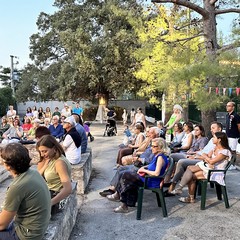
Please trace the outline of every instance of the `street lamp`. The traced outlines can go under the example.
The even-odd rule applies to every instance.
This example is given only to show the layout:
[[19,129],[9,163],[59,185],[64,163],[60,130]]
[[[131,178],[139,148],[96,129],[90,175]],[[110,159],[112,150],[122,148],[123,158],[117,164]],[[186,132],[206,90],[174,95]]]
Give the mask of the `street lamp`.
[[[10,74],[11,86],[12,92],[14,97],[15,95],[15,85],[14,81],[16,81],[16,73],[14,72],[14,58],[18,58],[17,59],[19,58],[16,56],[10,55],[11,60],[11,64],[10,71],[11,69]],[[18,64],[18,60],[17,62],[15,64]]]

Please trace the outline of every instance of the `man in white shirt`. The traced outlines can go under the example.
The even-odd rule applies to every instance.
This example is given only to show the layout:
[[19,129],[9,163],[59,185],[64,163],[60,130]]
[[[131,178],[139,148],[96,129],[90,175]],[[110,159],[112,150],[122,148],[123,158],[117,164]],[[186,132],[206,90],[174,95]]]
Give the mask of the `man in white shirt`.
[[71,117],[66,118],[63,123],[63,127],[66,131],[62,145],[66,155],[66,157],[72,165],[73,164],[78,164],[81,160],[81,137],[77,131],[75,127],[76,126],[76,122],[73,116],[69,116]]

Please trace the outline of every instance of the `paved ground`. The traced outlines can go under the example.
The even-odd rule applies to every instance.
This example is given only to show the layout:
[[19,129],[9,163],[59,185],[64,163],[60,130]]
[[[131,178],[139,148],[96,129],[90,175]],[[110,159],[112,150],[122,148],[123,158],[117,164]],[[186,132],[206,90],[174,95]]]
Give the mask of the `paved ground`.
[[230,209],[226,209],[223,202],[217,200],[214,189],[208,189],[207,196],[207,209],[203,211],[200,208],[200,201],[198,197],[196,204],[188,204],[180,203],[177,197],[165,198],[169,217],[163,219],[161,209],[158,209],[154,193],[146,192],[143,205],[142,220],[136,220],[136,208],[131,208],[130,212],[126,214],[117,214],[112,211],[120,203],[111,202],[99,195],[99,192],[107,187],[114,172],[112,169],[115,163],[118,146],[122,140],[122,130],[120,126],[119,131],[119,136],[115,137],[103,137],[104,125],[92,125],[91,130],[96,140],[91,143],[93,150],[93,176],[82,207],[77,218],[77,223],[69,240],[90,240],[94,239],[103,240],[121,240],[131,240],[144,238],[149,239],[183,240],[200,239],[204,240],[207,239],[239,239],[240,211],[240,171],[236,170],[230,171],[227,176],[227,183],[230,205]]

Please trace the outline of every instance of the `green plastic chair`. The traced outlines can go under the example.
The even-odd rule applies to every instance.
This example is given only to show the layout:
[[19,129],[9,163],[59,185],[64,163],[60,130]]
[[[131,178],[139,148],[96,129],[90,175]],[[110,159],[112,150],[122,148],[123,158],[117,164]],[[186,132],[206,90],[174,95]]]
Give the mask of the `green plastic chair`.
[[223,172],[224,174],[224,179],[225,181],[226,173],[230,166],[234,164],[236,160],[236,156],[232,156],[231,160],[228,163],[225,169],[221,170],[209,170],[207,179],[205,179],[197,180],[195,194],[195,196],[198,188],[198,192],[200,196],[201,194],[201,210],[205,210],[206,199],[206,195],[208,182],[209,182],[211,186],[215,186],[216,190],[217,198],[218,200],[222,200],[222,195],[225,203],[225,207],[228,208],[230,207],[229,204],[226,186],[223,186],[214,181],[210,181],[211,173],[218,172]]
[[[145,189],[150,190],[156,194],[157,201],[158,205],[158,207],[162,207],[162,212],[164,217],[166,217],[168,216],[166,206],[163,190],[163,186],[164,180],[165,177],[168,172],[172,171],[172,170],[174,166],[174,162],[172,158],[170,156],[169,159],[169,163],[168,167],[163,175],[159,176],[153,176],[145,175],[145,180],[144,185],[143,187],[139,187],[138,192],[137,211],[137,215],[136,219],[139,220],[141,220],[142,207],[143,197],[144,191]],[[148,188],[147,186],[147,182],[149,178],[158,178],[162,179],[159,188]]]

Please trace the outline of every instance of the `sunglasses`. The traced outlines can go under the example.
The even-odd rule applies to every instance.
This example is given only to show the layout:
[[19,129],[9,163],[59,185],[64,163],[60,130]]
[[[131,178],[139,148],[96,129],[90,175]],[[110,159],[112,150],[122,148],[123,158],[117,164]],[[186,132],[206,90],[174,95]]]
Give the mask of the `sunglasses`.
[[157,148],[159,147],[155,145],[151,145],[152,148]]

